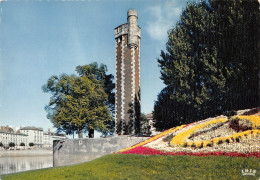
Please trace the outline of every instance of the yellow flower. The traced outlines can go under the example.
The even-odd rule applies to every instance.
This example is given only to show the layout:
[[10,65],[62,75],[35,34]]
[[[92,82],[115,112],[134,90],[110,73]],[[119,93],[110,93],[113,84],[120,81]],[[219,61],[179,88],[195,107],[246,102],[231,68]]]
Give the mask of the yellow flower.
[[236,140],[236,138],[243,138],[247,137],[251,138],[260,134],[260,130],[257,129],[260,128],[260,116],[256,115],[252,115],[250,116],[236,116],[232,117],[232,119],[237,118],[242,119],[240,120],[245,119],[249,120],[252,124],[253,126],[253,130],[249,130],[241,132],[231,135],[227,137],[217,137],[210,140],[201,141],[187,142],[186,141],[187,138],[193,133],[197,130],[205,127],[210,124],[213,124],[221,122],[226,122],[227,120],[226,118],[214,119],[205,123],[197,125],[186,131],[178,134],[174,137],[172,139],[170,143],[170,145],[178,145],[182,146],[185,144],[188,146],[192,146],[194,143],[196,147],[200,147],[202,144],[204,148],[205,147],[210,144],[218,144],[222,141],[223,142],[235,142]]
[[225,118],[221,118],[217,119],[214,119],[210,121],[197,125],[186,131],[179,133],[174,137],[172,139],[170,143],[172,145],[181,145],[185,143],[186,142],[186,138],[187,138],[193,133],[197,130],[202,128],[210,124],[218,123],[222,122],[226,122],[228,120]]
[[260,116],[258,115],[252,115],[248,116],[244,115],[239,115],[241,116],[235,116],[231,118],[233,119],[237,118],[241,120],[246,119],[250,121],[252,123],[253,129],[257,129],[260,128]]
[[203,145],[203,142],[199,141],[198,141],[194,142],[194,143],[196,147],[201,147],[199,146]]
[[175,132],[180,129],[184,127],[186,125],[180,125],[182,126],[178,126],[165,131],[159,134],[144,141],[133,146],[123,149],[117,152],[122,152],[138,147],[144,145],[153,141],[168,134]]

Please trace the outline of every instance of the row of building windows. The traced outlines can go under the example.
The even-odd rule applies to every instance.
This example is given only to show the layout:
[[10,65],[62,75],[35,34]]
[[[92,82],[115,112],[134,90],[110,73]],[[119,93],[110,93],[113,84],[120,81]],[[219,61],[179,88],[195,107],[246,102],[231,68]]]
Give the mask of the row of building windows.
[[[9,143],[12,142],[16,144],[16,146],[18,146],[22,143],[25,143],[26,146],[28,146],[30,141],[36,145],[40,145],[41,147],[45,145],[52,145],[54,139],[64,139],[67,137],[65,136],[53,136],[54,133],[53,133],[49,131],[48,134],[44,134],[42,130],[30,130],[20,129],[19,131],[15,132],[13,131],[9,133],[3,132],[0,131],[0,141],[4,146],[8,146]],[[2,130],[2,127],[1,128]]]

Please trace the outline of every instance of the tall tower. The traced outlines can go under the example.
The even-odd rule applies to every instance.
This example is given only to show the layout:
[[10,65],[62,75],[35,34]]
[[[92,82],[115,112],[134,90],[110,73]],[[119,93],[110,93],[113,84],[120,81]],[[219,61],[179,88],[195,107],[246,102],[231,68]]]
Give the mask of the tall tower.
[[127,23],[123,24],[119,26],[114,29],[115,36],[116,58],[116,97],[115,101],[116,117],[116,130],[117,134],[122,135],[136,134],[140,133],[140,44],[141,28],[137,24],[138,17],[137,15],[137,11],[133,9],[129,9],[127,15]]

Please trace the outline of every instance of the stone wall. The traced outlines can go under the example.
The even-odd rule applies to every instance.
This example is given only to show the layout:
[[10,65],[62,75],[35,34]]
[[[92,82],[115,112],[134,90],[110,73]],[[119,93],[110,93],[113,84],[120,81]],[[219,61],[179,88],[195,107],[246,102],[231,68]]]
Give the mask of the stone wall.
[[90,161],[97,158],[114,152],[131,146],[147,139],[147,137],[141,137],[121,136],[115,136],[115,137],[92,139],[87,138],[85,139],[67,139],[63,141],[54,141],[53,148],[53,166],[60,166],[71,165],[85,162]]

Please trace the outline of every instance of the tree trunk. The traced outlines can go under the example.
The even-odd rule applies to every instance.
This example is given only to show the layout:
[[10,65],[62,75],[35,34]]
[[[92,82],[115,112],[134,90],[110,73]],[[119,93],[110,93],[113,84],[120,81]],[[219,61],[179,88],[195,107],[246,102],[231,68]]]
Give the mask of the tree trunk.
[[89,128],[88,133],[89,138],[94,138],[94,129],[90,129]]

